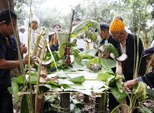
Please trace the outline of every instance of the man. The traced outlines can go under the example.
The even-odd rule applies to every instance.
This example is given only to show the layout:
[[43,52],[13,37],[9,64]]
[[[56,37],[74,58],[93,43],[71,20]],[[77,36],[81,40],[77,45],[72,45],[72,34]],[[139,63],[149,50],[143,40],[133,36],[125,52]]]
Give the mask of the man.
[[[116,48],[118,47],[118,42],[114,39],[112,37],[109,32],[109,25],[104,23],[101,23],[100,26],[101,33],[100,36],[101,34],[101,39],[102,39],[100,43],[100,45],[106,44],[110,43],[111,44]],[[103,57],[102,55],[103,58],[108,58],[109,57],[109,53],[103,53]]]
[[[126,81],[129,80],[133,79],[134,74],[136,74],[134,70],[137,69],[137,74],[142,75],[145,73],[146,65],[146,61],[144,59],[142,60],[143,45],[140,39],[135,36],[134,36],[126,31],[125,28],[123,21],[122,21],[117,18],[116,18],[110,23],[110,27],[109,27],[111,34],[115,40],[119,42],[118,48],[117,49],[120,55],[124,53],[128,55],[127,56],[128,58],[123,62],[122,63],[122,67],[124,76]],[[115,106],[113,105],[111,109],[112,109],[117,106]],[[138,68],[138,69],[136,68],[137,66]],[[112,103],[111,104],[112,106]]]
[[78,25],[81,21],[81,19],[80,18],[76,18],[73,23],[73,27],[74,26]]
[[38,25],[39,27],[40,22],[39,18],[35,15],[32,15],[32,18],[30,22],[28,17],[27,20],[26,18],[24,22],[26,27],[27,27],[26,30],[23,35],[23,42],[21,43],[25,44],[25,45],[28,49],[28,39],[30,35],[31,37],[30,45],[31,51],[33,51],[35,43],[36,43],[36,38],[39,34],[38,29]]
[[[13,40],[14,40],[12,36],[14,33],[15,28],[16,30],[17,20],[17,16],[13,11],[6,9],[1,11],[0,12],[0,54],[1,52],[0,57],[0,112],[3,113],[13,113],[12,95],[9,93],[8,89],[11,85],[10,69],[12,69],[20,66],[20,61],[16,60],[15,60],[18,54],[17,48],[16,45]],[[26,59],[24,59],[22,60],[23,64],[27,64],[28,62],[28,60]],[[21,48],[21,50],[25,49],[25,47],[23,48]]]
[[[123,73],[125,77],[126,80],[130,80],[132,79],[135,72],[134,71],[135,66],[136,68],[136,63],[138,63],[139,69],[139,70],[138,74],[141,75],[145,73],[145,65],[142,65],[147,61],[142,61],[142,53],[144,48],[143,47],[142,41],[138,38],[137,40],[137,37],[132,35],[132,34],[127,33],[125,29],[123,28],[125,27],[123,21],[122,21],[117,18],[116,18],[111,22],[110,27],[110,31],[114,39],[118,41],[119,43],[119,47],[117,48],[120,54],[125,53],[126,53],[128,58],[127,58],[125,62],[124,61],[122,66],[123,68]],[[137,57],[139,57],[138,62],[134,62],[137,61]],[[141,61],[141,65],[140,63]]]
[[147,61],[147,62],[152,68],[151,72],[148,73],[140,77],[136,78],[132,80],[130,80],[124,83],[123,87],[127,90],[131,88],[140,81],[145,83],[152,88],[154,88],[154,47],[153,47],[146,49],[144,52],[143,57],[145,57]]
[[[81,50],[79,51],[83,51],[87,49],[86,48],[87,45],[83,38],[83,36],[79,36],[74,39],[72,40],[76,42],[77,46],[74,48]],[[72,26],[73,25],[72,29],[74,29],[79,23],[80,25],[81,20],[78,18],[76,18],[73,22]]]

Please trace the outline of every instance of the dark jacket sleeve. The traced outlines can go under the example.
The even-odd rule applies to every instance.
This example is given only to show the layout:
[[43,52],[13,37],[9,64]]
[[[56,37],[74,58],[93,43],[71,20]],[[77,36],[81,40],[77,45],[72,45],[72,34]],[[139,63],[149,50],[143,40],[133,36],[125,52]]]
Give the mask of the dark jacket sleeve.
[[144,82],[149,86],[152,88],[154,88],[154,69],[153,71],[141,77],[143,79],[143,83]]

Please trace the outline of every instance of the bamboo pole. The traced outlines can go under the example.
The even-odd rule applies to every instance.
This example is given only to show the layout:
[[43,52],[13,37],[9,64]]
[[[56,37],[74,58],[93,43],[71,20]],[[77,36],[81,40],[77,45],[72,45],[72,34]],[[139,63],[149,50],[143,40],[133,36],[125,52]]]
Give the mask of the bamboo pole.
[[[28,65],[29,79],[30,95],[28,103],[29,111],[30,113],[34,113],[33,105],[33,101],[32,97],[33,99],[33,94],[32,90],[34,89],[32,89],[31,78],[31,70],[30,59],[31,55],[30,54],[31,48],[30,43],[31,45],[31,35],[32,31],[31,28],[28,27]],[[30,23],[32,19],[32,0],[30,0],[30,9],[29,22]]]
[[45,39],[43,47],[41,52],[40,59],[41,62],[39,63],[38,70],[38,76],[36,77],[38,77],[36,85],[36,89],[35,102],[35,113],[38,113],[37,108],[38,92],[39,88],[40,75],[41,71],[42,62],[44,55],[47,44],[47,42]]

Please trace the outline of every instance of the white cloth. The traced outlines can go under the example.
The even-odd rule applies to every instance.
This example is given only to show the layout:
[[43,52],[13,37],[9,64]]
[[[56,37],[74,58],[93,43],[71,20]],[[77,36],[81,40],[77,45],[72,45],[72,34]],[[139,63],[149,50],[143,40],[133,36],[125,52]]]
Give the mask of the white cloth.
[[75,44],[77,44],[76,48],[79,49],[83,48],[85,51],[86,47],[86,42],[82,39],[77,39],[77,43]]
[[19,38],[21,43],[23,44],[24,40],[24,34],[25,33],[19,32]]
[[154,40],[153,40],[150,46],[150,47],[154,47]]
[[[33,51],[36,40],[36,38],[39,34],[37,30],[31,30],[31,36],[30,34],[31,38],[30,44],[31,48],[30,46],[31,50],[29,51]],[[22,40],[20,40],[23,45],[24,43],[27,48],[28,50],[28,41],[29,35],[28,37],[29,34],[27,29],[22,35],[23,36],[19,38]],[[24,55],[24,56],[28,54],[27,53],[25,54]]]

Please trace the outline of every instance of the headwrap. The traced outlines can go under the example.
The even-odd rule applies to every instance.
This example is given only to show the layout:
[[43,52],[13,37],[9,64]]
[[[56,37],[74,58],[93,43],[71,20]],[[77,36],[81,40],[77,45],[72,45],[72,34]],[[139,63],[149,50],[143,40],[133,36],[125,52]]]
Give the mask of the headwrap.
[[144,57],[146,57],[150,55],[154,54],[154,47],[150,47],[152,48],[149,48],[145,50],[144,49],[143,56]]
[[[31,19],[30,23],[33,21],[37,21],[37,22],[39,26],[40,22],[39,18],[35,15],[33,15]],[[24,25],[25,25],[27,29],[29,25],[29,18],[26,18],[24,21]]]
[[111,31],[109,32],[117,32],[123,30],[124,30],[124,25],[123,21],[122,21],[117,18],[115,18],[110,24],[109,30]]

